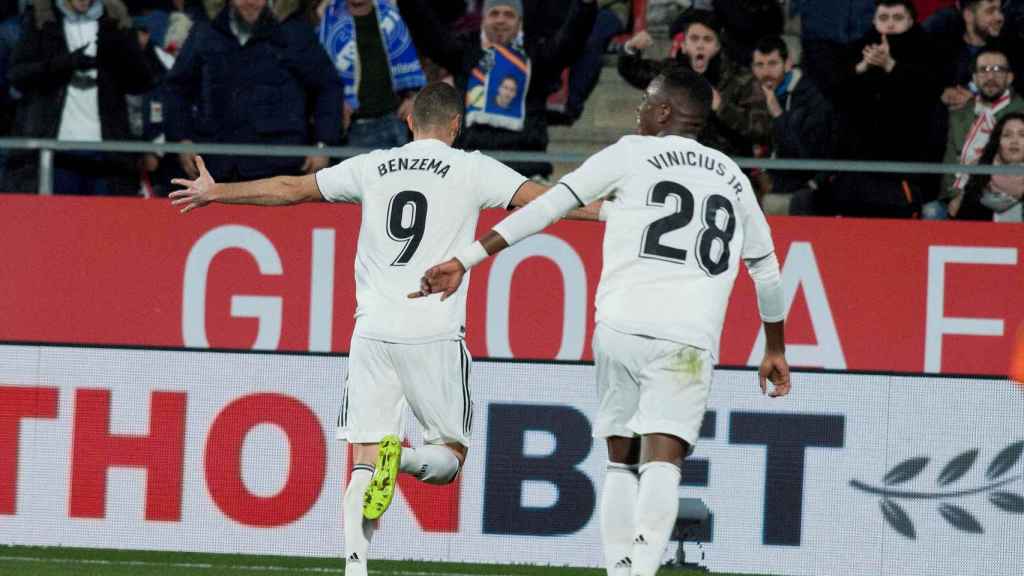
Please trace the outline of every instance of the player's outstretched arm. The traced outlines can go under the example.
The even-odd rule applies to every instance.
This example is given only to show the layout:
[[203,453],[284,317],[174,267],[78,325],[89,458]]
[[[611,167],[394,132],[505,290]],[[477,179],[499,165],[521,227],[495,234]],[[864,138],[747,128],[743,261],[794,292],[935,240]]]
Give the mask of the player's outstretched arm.
[[566,214],[565,219],[591,221],[599,221],[603,220],[602,215],[602,207],[604,203],[604,200],[600,200],[579,208],[575,209]]
[[481,240],[460,250],[453,258],[429,269],[421,279],[420,291],[408,294],[408,298],[418,298],[428,296],[435,293],[440,293],[442,301],[454,294],[458,289],[466,273],[467,269],[509,246],[508,242],[500,235],[492,230],[487,233]]
[[467,270],[508,246],[542,230],[565,215],[573,209],[582,207],[582,203],[568,187],[557,186],[500,222],[480,240],[457,250],[452,259],[428,270],[421,279],[420,291],[409,294],[409,298],[417,298],[440,292],[443,300],[454,294],[460,285]]
[[[526,205],[551,189],[531,181],[526,181],[519,189],[513,197],[509,205],[513,208],[518,208]],[[599,200],[583,207],[574,209],[564,216],[564,219],[594,221],[599,221],[601,218],[601,208],[604,200]]]
[[239,183],[219,184],[212,178],[201,157],[197,156],[195,161],[200,174],[195,180],[175,179],[171,183],[183,187],[169,194],[172,205],[181,207],[180,212],[185,213],[213,202],[233,204],[273,205],[288,205],[305,202],[322,200],[314,175],[296,176],[284,176]]
[[[766,336],[766,351],[759,369],[759,381],[762,393],[766,393],[771,397],[779,397],[787,395],[791,389],[789,367],[785,358],[784,341],[784,328],[783,321],[777,322],[764,322],[764,328]],[[768,391],[766,384],[770,381],[773,385],[773,390]]]

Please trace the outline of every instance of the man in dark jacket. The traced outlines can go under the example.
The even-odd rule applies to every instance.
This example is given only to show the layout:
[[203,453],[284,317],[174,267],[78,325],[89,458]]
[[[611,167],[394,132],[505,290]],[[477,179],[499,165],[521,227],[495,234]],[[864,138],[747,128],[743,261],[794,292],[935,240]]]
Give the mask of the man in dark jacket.
[[[916,12],[910,0],[879,0],[873,29],[853,47],[843,68],[845,79],[841,85],[841,96],[834,101],[840,120],[841,137],[836,139],[838,157],[855,160],[921,162],[928,161],[933,153],[927,138],[931,125],[932,112],[929,103],[938,99],[940,87],[931,64],[934,48],[929,36],[916,23]],[[837,203],[837,209],[845,215],[858,216],[909,217],[918,212],[923,199],[922,178],[918,175],[843,173],[833,183],[829,194]]]
[[[168,141],[263,144],[274,145],[335,145],[340,141],[342,129],[342,86],[329,59],[309,26],[292,18],[281,24],[275,19],[265,0],[233,0],[209,23],[200,23],[193,30],[165,81],[165,129]],[[217,180],[232,181],[256,179],[276,174],[312,173],[328,164],[327,156],[314,155],[306,158],[205,155],[206,165]],[[198,174],[192,154],[182,154],[182,168],[192,177]]]
[[[425,0],[399,0],[398,4],[415,42],[424,54],[451,72],[459,89],[467,93],[466,127],[458,144],[465,149],[524,151],[545,151],[548,144],[548,128],[546,118],[546,103],[551,86],[555,85],[563,69],[572,64],[582,53],[596,17],[596,0],[575,0],[564,23],[554,36],[522,35],[522,5],[520,0],[487,0],[484,4],[482,33],[472,32],[454,37],[442,28],[430,4]],[[548,163],[509,163],[512,167],[525,174],[547,176],[553,171]],[[509,105],[502,106],[503,100],[498,94],[504,84],[511,92],[513,81],[516,94]],[[507,68],[515,75],[490,78],[492,72],[501,69],[502,62],[512,62]],[[478,103],[481,109],[479,115],[473,109]]]
[[[15,136],[82,141],[125,140],[131,138],[125,95],[144,92],[153,86],[153,78],[138,43],[125,7],[119,0],[60,0],[55,4],[48,0],[35,0],[33,17],[27,18],[20,42],[14,51],[9,77],[13,86],[23,94],[17,113],[14,132]],[[136,157],[131,155],[87,152],[57,154],[55,158],[54,192],[70,194],[135,194],[138,189]],[[10,191],[33,192],[39,188],[35,153],[11,154],[4,188]]]
[[[778,36],[768,36],[759,41],[752,52],[752,70],[763,96],[763,104],[771,118],[770,156],[782,159],[813,159],[828,158],[832,152],[830,147],[832,115],[831,106],[817,88],[790,59],[787,44]],[[800,199],[811,194],[824,184],[824,175],[802,172],[772,171],[770,174],[773,194],[795,195],[797,213],[808,213],[801,207]]]

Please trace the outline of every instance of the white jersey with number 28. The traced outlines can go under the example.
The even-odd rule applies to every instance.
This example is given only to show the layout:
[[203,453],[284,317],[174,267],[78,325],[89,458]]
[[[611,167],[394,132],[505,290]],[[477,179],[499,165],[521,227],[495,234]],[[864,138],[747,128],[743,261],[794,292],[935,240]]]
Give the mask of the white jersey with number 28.
[[362,218],[355,261],[355,273],[357,305],[355,335],[378,340],[402,343],[419,343],[462,338],[465,321],[465,307],[468,275],[456,294],[442,303],[438,297],[408,299],[406,295],[419,289],[421,274],[429,267],[449,259],[455,250],[473,241],[480,209],[506,207],[526,178],[492,158],[451,148],[439,140],[426,139],[412,142],[402,147],[377,151],[354,157],[318,172],[315,177],[321,194],[327,201],[362,203]]
[[583,203],[606,197],[602,212],[607,221],[603,249],[603,269],[596,297],[596,321],[618,331],[674,341],[709,350],[716,359],[728,300],[736,277],[740,259],[759,259],[774,252],[769,226],[757,202],[748,179],[727,155],[680,136],[627,136],[598,153],[560,181]]

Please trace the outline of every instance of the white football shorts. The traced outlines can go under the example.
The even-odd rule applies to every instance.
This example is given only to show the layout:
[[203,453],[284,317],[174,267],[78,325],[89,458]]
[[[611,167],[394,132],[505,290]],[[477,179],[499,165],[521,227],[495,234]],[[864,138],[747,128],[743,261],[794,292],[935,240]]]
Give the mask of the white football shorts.
[[707,405],[714,364],[708,351],[675,342],[619,332],[598,323],[593,338],[597,384],[600,403],[592,434],[598,439],[613,436],[629,437],[657,433],[675,436],[687,442],[692,450],[696,443]]
[[427,444],[458,443],[468,447],[471,433],[473,405],[469,385],[472,360],[463,340],[449,340],[417,344],[392,343],[353,336],[351,343],[344,398],[338,419],[337,438],[352,443],[377,443],[389,434],[402,435],[404,408],[408,405],[420,424],[424,440]]

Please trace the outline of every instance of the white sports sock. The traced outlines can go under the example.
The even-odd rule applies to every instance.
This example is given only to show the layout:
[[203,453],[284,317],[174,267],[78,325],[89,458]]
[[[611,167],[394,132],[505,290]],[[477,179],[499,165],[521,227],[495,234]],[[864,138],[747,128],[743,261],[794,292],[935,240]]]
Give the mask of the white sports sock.
[[343,509],[346,563],[345,576],[367,576],[367,556],[369,544],[375,528],[375,523],[363,517],[363,499],[365,491],[369,485],[374,471],[374,465],[358,464],[353,466],[353,470],[345,493]]
[[625,559],[630,555],[635,531],[634,529],[636,505],[639,484],[636,465],[609,462],[605,474],[600,505],[600,527],[607,573],[608,576],[629,576],[629,566]]
[[423,482],[439,485],[447,484],[453,481],[459,470],[459,461],[454,452],[446,446],[440,445],[425,445],[417,449],[403,447],[401,456],[400,471],[411,475]]
[[636,532],[631,553],[632,567],[631,576],[655,576],[677,518],[678,508],[678,490],[681,474],[680,468],[671,463],[656,461],[641,465],[636,514]]

